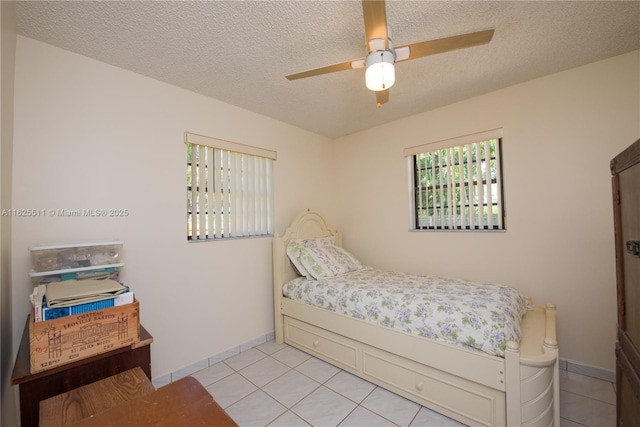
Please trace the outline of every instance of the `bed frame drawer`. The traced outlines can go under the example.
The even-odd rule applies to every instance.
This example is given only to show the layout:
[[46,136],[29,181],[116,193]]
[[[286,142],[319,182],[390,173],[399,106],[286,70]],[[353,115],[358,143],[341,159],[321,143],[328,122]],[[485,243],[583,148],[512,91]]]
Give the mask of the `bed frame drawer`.
[[308,352],[332,363],[343,367],[349,370],[359,370],[357,345],[347,338],[285,316],[284,325],[285,340]]
[[273,235],[273,283],[275,330],[276,344],[286,343],[335,365],[355,375],[468,425],[517,426],[541,425],[558,427],[560,423],[558,345],[556,335],[556,307],[552,303],[545,306],[532,303],[522,322],[522,338],[519,343],[508,341],[503,358],[414,335],[321,308],[315,307],[284,297],[283,287],[298,276],[286,252],[287,245],[294,239],[333,238],[336,246],[341,246],[341,232],[330,227],[322,215],[308,209],[296,217],[282,236]]
[[[480,387],[462,378],[422,365],[401,357],[372,348],[364,348],[363,353],[363,376],[378,384],[384,383],[385,387],[446,415],[466,418],[466,423],[473,425],[505,425],[505,416],[504,393],[488,387]],[[465,402],[463,411],[459,411],[460,402]]]

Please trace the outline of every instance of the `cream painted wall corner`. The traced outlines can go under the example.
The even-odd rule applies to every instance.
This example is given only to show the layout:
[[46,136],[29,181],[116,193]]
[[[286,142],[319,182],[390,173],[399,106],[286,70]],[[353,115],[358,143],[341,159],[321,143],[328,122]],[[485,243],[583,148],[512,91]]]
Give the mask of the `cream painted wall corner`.
[[[0,74],[1,78],[0,87],[1,100],[0,109],[0,209],[12,209],[12,181],[14,101],[14,75],[16,46],[15,13],[15,2],[0,2],[1,33],[0,38]],[[13,368],[13,324],[11,299],[12,291],[11,262],[12,258],[11,253],[12,220],[11,216],[2,215],[0,222],[0,354],[0,384],[1,390],[0,425],[17,425],[17,405],[16,390],[11,384],[11,375]]]
[[[558,307],[558,329],[561,357],[610,371],[614,370],[614,345],[616,337],[616,298],[610,160],[639,137],[638,116],[640,112],[640,51],[630,53],[517,85],[339,139],[332,143],[335,164],[334,186],[342,188],[337,197],[336,226],[342,228],[344,245],[366,264],[382,268],[511,284],[541,303],[554,302]],[[507,232],[409,232],[410,196],[407,160],[403,156],[403,148],[503,127],[504,191],[508,222]]]
[[12,228],[13,334],[20,337],[29,308],[29,247],[44,242],[110,239],[124,240],[122,277],[139,298],[142,325],[155,337],[152,346],[152,376],[161,376],[273,330],[271,255],[271,237],[199,243],[186,242],[186,149],[183,138],[187,131],[278,151],[274,167],[276,231],[281,233],[292,217],[305,207],[328,206],[332,203],[330,184],[315,177],[329,175],[331,162],[326,138],[206,97],[18,35],[16,61],[13,208],[54,209],[129,209],[127,217],[69,217],[57,215],[14,219]]

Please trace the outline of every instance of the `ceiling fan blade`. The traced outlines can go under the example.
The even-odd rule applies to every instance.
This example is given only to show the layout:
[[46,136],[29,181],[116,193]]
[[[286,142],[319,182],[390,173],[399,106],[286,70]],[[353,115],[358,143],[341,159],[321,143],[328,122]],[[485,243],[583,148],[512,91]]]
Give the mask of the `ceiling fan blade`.
[[[405,60],[410,59],[414,59],[426,56],[485,44],[491,42],[495,29],[481,31],[443,38],[416,43],[398,47],[396,50],[406,48],[410,50],[408,58],[404,58]],[[402,59],[396,59],[397,63]]]
[[385,1],[381,0],[362,0],[365,34],[365,40],[367,48],[370,50],[369,41],[373,39],[383,39],[385,44],[384,50],[389,50],[388,34]]
[[332,65],[319,68],[298,73],[285,76],[289,80],[295,80],[308,77],[331,73],[340,71],[349,70],[355,68],[360,68],[364,67],[364,59],[355,60]]
[[379,91],[374,92],[376,93],[377,108],[380,108],[382,104],[388,102],[389,100],[389,89],[385,90]]

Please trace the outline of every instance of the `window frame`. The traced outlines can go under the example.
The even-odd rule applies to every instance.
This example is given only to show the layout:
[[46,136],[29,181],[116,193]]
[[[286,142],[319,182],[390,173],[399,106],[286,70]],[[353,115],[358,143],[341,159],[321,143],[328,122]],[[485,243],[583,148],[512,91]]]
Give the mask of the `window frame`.
[[[272,236],[274,232],[274,217],[273,162],[278,158],[275,151],[186,132],[185,136],[186,156],[187,211],[186,226],[187,242],[194,242],[222,240],[250,237]],[[204,210],[204,217],[200,212]]]
[[[503,157],[502,153],[503,137],[502,128],[449,139],[423,144],[405,149],[403,154],[407,157],[409,178],[410,210],[410,230],[415,231],[507,231],[507,220],[504,193]],[[417,161],[420,155],[426,163],[429,156],[438,162],[418,167]],[[491,185],[487,185],[486,163],[490,164]],[[421,215],[421,211],[428,211],[433,214],[427,216]],[[491,219],[486,211],[487,206],[491,206]],[[495,153],[490,147],[491,141],[495,141]],[[422,222],[421,218],[430,218],[429,222]],[[470,203],[469,197],[477,201]],[[416,185],[420,180],[424,185]],[[488,159],[486,149],[490,150]],[[455,191],[449,192],[452,187]],[[450,215],[453,207],[454,213]]]

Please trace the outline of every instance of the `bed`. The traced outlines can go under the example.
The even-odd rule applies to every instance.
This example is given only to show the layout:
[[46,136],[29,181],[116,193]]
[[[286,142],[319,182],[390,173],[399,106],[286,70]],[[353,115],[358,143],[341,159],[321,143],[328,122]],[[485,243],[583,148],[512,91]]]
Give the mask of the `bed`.
[[[305,284],[306,267],[291,263],[292,242],[307,240],[328,241],[330,245],[340,249],[339,256],[353,256],[341,248],[341,231],[331,228],[320,213],[308,210],[299,214],[281,236],[275,235],[273,241],[274,308],[276,342],[289,344],[362,378],[467,425],[508,426],[559,426],[559,366],[555,324],[557,311],[553,304],[539,305],[528,300],[520,323],[514,326],[518,339],[507,340],[492,351],[473,348],[468,342],[455,343],[429,333],[417,334],[405,328],[394,328],[387,324],[372,322],[350,311],[342,314],[332,302],[321,301],[327,305],[319,307],[285,296],[286,291],[293,297],[296,292],[292,282],[302,282],[304,292],[297,291],[299,297],[309,292],[310,284]],[[345,280],[355,273],[338,271],[337,276]],[[361,268],[360,275],[370,274],[369,268]],[[364,279],[359,276],[354,283]],[[315,267],[306,263],[307,268]]]

